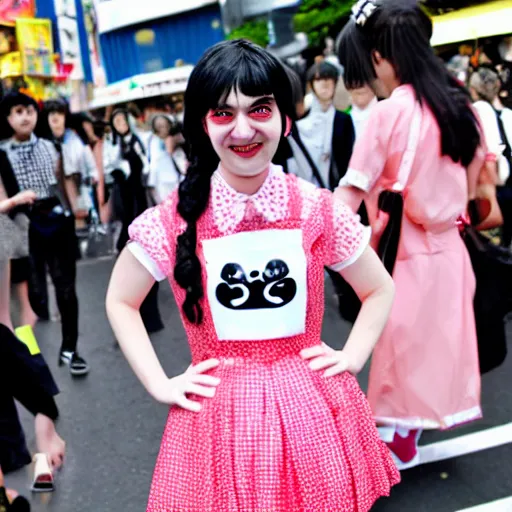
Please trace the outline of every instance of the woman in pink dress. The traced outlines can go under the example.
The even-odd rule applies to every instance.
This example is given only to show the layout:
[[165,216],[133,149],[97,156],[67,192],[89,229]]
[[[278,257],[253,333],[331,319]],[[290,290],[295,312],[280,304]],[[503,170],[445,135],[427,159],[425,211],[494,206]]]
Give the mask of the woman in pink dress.
[[[229,41],[210,48],[196,66],[187,85],[184,127],[190,147],[191,166],[178,192],[137,219],[129,229],[131,241],[116,263],[107,297],[107,312],[121,347],[141,382],[155,399],[171,406],[150,490],[148,512],[191,511],[217,512],[368,511],[379,497],[387,495],[400,478],[386,445],[380,440],[369,406],[353,375],[363,367],[385,325],[392,302],[393,284],[374,252],[368,246],[369,234],[349,208],[333,200],[332,194],[282,172],[270,162],[289,127],[294,107],[286,71],[272,55],[247,41]],[[182,316],[192,355],[192,365],[181,375],[169,379],[157,359],[137,309],[154,282],[168,277]],[[343,350],[333,350],[320,342],[324,302],[324,266],[337,270],[351,283],[363,301],[362,312]]]
[[[366,201],[374,233],[380,232],[384,218],[378,216],[377,202],[381,191],[404,187],[404,216],[396,266],[393,275],[397,293],[390,319],[372,357],[368,397],[378,425],[390,427],[381,429],[382,436],[388,443],[401,469],[419,464],[417,441],[422,429],[445,429],[480,418],[480,378],[473,304],[475,281],[469,257],[457,226],[457,219],[465,214],[468,201],[468,174],[478,176],[478,172],[467,173],[468,166],[482,166],[486,154],[481,144],[479,127],[465,90],[450,78],[442,63],[435,56],[429,44],[432,26],[428,16],[414,3],[402,1],[375,2],[366,0],[355,6],[352,19],[340,36],[339,51],[348,88],[369,83],[380,96],[388,98],[377,105],[371,115],[365,131],[357,142],[349,168],[335,195],[357,210],[362,200]],[[407,183],[396,183],[403,158],[414,158]],[[406,154],[412,150],[409,139],[415,116],[419,123],[415,154]]]

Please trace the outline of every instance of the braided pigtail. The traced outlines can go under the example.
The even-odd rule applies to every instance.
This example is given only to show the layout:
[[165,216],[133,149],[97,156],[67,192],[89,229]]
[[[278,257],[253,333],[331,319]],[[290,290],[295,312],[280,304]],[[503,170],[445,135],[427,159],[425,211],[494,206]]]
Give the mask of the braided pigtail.
[[211,177],[216,167],[204,165],[197,158],[191,164],[187,172],[186,179],[180,184],[179,191],[178,213],[187,223],[187,228],[177,239],[176,262],[174,272],[174,277],[179,286],[186,290],[186,297],[182,307],[183,312],[190,323],[200,324],[202,320],[202,310],[200,302],[204,294],[200,261],[196,253],[197,239],[196,223],[207,207],[209,198]]

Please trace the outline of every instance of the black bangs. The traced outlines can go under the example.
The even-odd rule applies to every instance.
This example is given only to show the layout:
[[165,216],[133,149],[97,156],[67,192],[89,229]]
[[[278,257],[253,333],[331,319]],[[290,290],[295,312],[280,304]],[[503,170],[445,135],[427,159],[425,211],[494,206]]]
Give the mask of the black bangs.
[[184,133],[186,138],[190,138],[192,143],[197,136],[201,136],[202,128],[202,122],[208,111],[223,103],[233,89],[247,96],[255,97],[273,95],[282,116],[288,116],[293,118],[295,112],[293,102],[291,85],[287,74],[282,64],[273,56],[263,49],[254,44],[244,40],[223,41],[211,48],[205,53],[192,72],[185,95],[185,108]]
[[37,102],[31,97],[25,94],[18,92],[10,92],[3,98],[0,104],[0,115],[7,117],[11,114],[12,108],[19,106],[27,107],[32,105],[38,113],[40,109]]
[[233,89],[247,96],[255,97],[269,95],[273,95],[277,98],[283,95],[287,84],[282,82],[283,71],[279,62],[262,49],[246,41],[240,40],[221,47],[205,71],[209,76],[205,84],[204,91],[208,109],[216,108],[219,104],[224,102]]
[[344,69],[344,78],[345,86],[349,89],[353,89],[372,84],[376,77],[372,61],[372,52],[371,43],[369,39],[353,20],[350,20],[339,35],[337,42],[337,50],[340,62]]
[[339,77],[339,72],[335,66],[327,62],[322,61],[322,62],[314,64],[308,71],[307,76],[307,82],[311,83],[315,80],[332,80],[337,81]]

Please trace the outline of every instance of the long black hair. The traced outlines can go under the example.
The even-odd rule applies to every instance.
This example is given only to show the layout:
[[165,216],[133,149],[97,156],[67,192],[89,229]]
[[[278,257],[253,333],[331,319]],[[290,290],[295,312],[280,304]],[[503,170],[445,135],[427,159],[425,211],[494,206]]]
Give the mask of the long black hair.
[[49,124],[49,116],[53,113],[59,113],[65,116],[65,129],[70,128],[70,114],[69,107],[66,101],[62,99],[51,99],[44,102],[41,112],[38,118],[38,122],[36,126],[35,132],[39,137],[51,140],[55,138]]
[[190,77],[185,95],[184,135],[189,148],[189,166],[185,180],[179,185],[179,200],[177,208],[179,214],[187,223],[186,231],[177,238],[177,251],[174,277],[179,286],[186,290],[186,297],[182,307],[185,316],[191,323],[200,324],[202,320],[202,309],[199,303],[203,296],[201,265],[196,252],[197,237],[196,223],[208,205],[210,190],[210,180],[219,163],[219,158],[215,152],[204,127],[204,121],[207,113],[224,101],[233,89],[251,97],[273,95],[283,120],[283,136],[285,129],[285,118],[294,116],[291,88],[287,74],[282,65],[277,59],[265,50],[245,40],[234,40],[219,43],[207,50],[194,69]]
[[450,75],[443,63],[435,54],[429,42],[432,35],[432,23],[428,15],[421,9],[416,0],[369,0],[359,3],[354,14],[339,36],[338,43],[338,51],[340,62],[345,68],[344,77],[347,88],[355,88],[367,84],[371,85],[376,79],[373,61],[375,51],[391,63],[401,84],[411,84],[420,103],[426,103],[435,117],[441,132],[441,146],[442,154],[467,167],[472,160],[480,141],[480,131],[478,122],[470,106],[470,97],[466,89]]

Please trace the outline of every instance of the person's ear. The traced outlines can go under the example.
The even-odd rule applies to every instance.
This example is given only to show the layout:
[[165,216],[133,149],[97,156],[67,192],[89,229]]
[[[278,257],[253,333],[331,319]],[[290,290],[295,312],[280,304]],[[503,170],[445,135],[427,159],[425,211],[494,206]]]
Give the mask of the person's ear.
[[372,53],[372,60],[374,65],[378,65],[382,63],[383,59],[382,55],[376,50],[375,49]]
[[287,137],[290,135],[292,127],[292,121],[290,117],[286,116],[285,121],[285,129],[284,136]]

